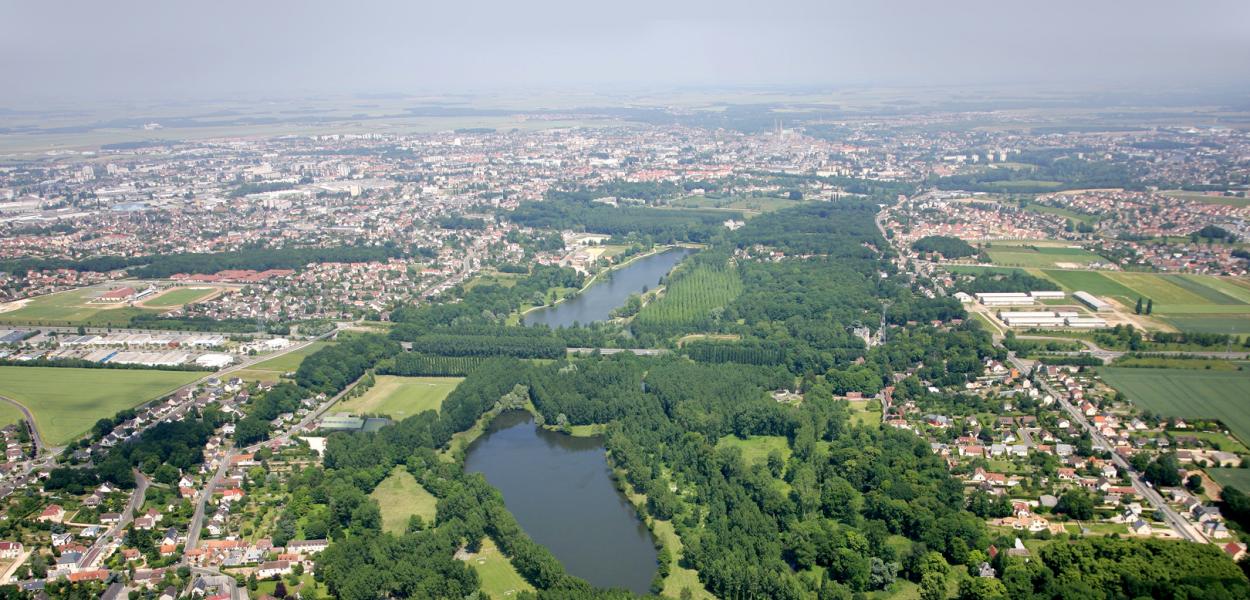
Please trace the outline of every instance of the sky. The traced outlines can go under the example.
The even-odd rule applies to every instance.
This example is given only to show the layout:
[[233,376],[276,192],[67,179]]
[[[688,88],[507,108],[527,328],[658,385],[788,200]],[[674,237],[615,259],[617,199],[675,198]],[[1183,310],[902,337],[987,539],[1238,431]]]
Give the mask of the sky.
[[298,95],[336,93],[438,93],[517,88],[600,89],[651,86],[954,86],[1019,83],[1085,87],[1218,86],[1250,77],[1250,0],[944,0],[757,0],[635,0],[604,2],[589,0],[296,0],[133,1],[129,0],[0,0],[0,73],[7,85],[0,103],[62,99],[174,99],[241,94]]

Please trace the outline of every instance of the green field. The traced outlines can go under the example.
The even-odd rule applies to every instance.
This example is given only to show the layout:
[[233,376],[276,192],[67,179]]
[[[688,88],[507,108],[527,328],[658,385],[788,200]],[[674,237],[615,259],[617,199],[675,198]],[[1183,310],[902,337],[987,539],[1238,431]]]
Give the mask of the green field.
[[731,267],[721,267],[699,264],[688,271],[676,274],[660,298],[649,303],[640,311],[635,320],[637,324],[645,328],[656,328],[667,331],[671,328],[696,328],[707,321],[715,309],[725,306],[742,292],[743,285],[737,270]]
[[1079,265],[1086,265],[1093,262],[1108,262],[1102,256],[1079,248],[1058,247],[1038,245],[1029,247],[1021,246],[1009,246],[995,245],[986,251],[994,264],[998,266],[1027,267],[1054,267],[1061,263],[1071,263]]
[[400,466],[395,468],[391,475],[384,479],[370,495],[381,507],[383,531],[401,535],[406,529],[411,515],[419,516],[426,524],[432,523],[436,516],[437,499],[418,483],[412,475],[404,467]]
[[201,372],[145,370],[2,366],[0,370],[0,394],[20,402],[33,412],[38,429],[50,445],[60,446],[88,431],[100,418],[112,416],[121,409],[130,408],[161,396],[204,376]]
[[1001,267],[986,265],[944,265],[945,269],[954,274],[1000,274],[1009,275],[1013,273],[1023,271],[1021,268],[1009,267]]
[[147,306],[161,308],[171,308],[193,303],[198,301],[212,294],[215,290],[211,288],[200,288],[182,287],[172,289],[142,303]]
[[748,463],[765,462],[769,454],[775,450],[781,453],[783,459],[788,459],[791,453],[787,438],[783,436],[753,436],[745,440],[732,435],[728,435],[720,439],[717,444],[717,448],[728,447],[735,447],[741,450],[744,461]]
[[132,317],[142,314],[158,313],[160,311],[135,308],[116,304],[89,304],[92,298],[103,292],[105,288],[96,287],[73,290],[32,298],[24,302],[20,308],[0,313],[0,323],[25,324],[55,326],[73,326],[112,327],[128,325]]
[[1094,215],[1088,215],[1062,208],[1036,204],[1028,204],[1025,208],[1030,211],[1058,216],[1066,219],[1070,219],[1075,222],[1083,222],[1091,225],[1098,222],[1099,218]]
[[1222,486],[1233,486],[1244,492],[1250,493],[1250,469],[1234,468],[1207,468],[1206,472],[1214,481]]
[[1111,297],[1127,308],[1133,307],[1139,297],[1154,300],[1153,315],[1162,318],[1180,330],[1215,333],[1250,333],[1250,289],[1243,280],[1202,275],[1149,273],[1139,272],[1043,270],[1043,274],[1070,291],[1082,290],[1101,297]]
[[526,582],[515,569],[508,558],[501,553],[493,541],[489,537],[484,540],[478,553],[472,555],[468,562],[478,573],[481,589],[488,597],[502,599],[516,596],[520,592],[534,592],[533,586]]
[[21,411],[15,406],[7,402],[0,401],[0,427],[16,423],[23,418]]
[[348,400],[339,405],[337,409],[359,415],[370,414],[383,414],[398,420],[429,410],[439,411],[443,401],[463,379],[459,377],[408,377],[381,375],[376,377],[376,383],[362,396]]
[[249,370],[254,371],[269,371],[281,374],[297,370],[304,358],[323,348],[333,344],[333,342],[323,341],[317,341],[299,349],[256,364],[251,366]]
[[1189,418],[1219,419],[1243,444],[1250,440],[1250,371],[1227,372],[1200,370],[1115,368],[1099,368],[1099,372],[1108,384],[1121,391],[1138,406],[1162,415]]

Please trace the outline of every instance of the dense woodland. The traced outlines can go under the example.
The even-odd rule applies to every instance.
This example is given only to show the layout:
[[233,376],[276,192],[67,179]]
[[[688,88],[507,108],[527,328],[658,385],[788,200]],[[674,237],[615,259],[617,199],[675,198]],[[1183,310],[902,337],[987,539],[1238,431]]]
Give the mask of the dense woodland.
[[214,273],[222,270],[237,269],[265,270],[270,269],[297,269],[310,263],[331,262],[376,262],[403,255],[402,250],[395,245],[379,246],[350,246],[295,248],[250,248],[228,252],[197,254],[188,253],[130,257],[114,256],[86,258],[80,260],[58,259],[25,259],[0,261],[0,271],[23,274],[31,270],[70,269],[79,271],[100,272],[129,268],[130,275],[140,278],[164,278],[179,273]]
[[725,219],[743,219],[742,214],[732,211],[692,209],[662,209],[639,206],[614,206],[592,200],[599,197],[590,192],[550,192],[547,200],[539,202],[524,202],[507,216],[511,221],[522,226],[549,229],[571,229],[616,236],[624,236],[632,233],[645,235],[660,243],[670,243],[682,241],[702,242],[709,239],[720,230]]

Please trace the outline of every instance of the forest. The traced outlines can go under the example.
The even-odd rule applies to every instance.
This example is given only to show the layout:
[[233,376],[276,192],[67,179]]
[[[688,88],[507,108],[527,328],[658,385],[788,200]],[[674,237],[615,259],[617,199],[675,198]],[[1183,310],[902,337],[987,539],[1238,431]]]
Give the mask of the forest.
[[962,239],[950,236],[930,235],[915,240],[912,244],[913,249],[921,253],[936,253],[947,259],[956,259],[976,255],[979,251]]
[[570,229],[616,236],[623,236],[634,233],[650,236],[656,243],[695,242],[706,241],[723,228],[722,223],[730,219],[743,219],[741,213],[731,211],[692,209],[664,209],[635,206],[616,207],[576,195],[557,195],[541,202],[526,201],[505,216],[517,225],[547,229]]
[[403,252],[396,245],[382,246],[350,246],[295,248],[251,248],[227,252],[198,254],[189,253],[131,257],[111,256],[80,259],[23,259],[0,261],[0,271],[21,275],[33,270],[67,269],[88,272],[102,272],[130,268],[129,275],[141,278],[165,278],[177,273],[215,273],[222,270],[237,269],[264,270],[271,269],[297,269],[310,263],[333,262],[375,262],[401,256]]

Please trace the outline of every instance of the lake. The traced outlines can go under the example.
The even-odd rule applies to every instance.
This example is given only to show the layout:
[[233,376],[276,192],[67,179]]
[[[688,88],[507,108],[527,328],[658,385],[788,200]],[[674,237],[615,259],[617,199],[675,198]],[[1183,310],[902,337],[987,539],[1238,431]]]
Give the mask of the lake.
[[609,319],[612,310],[623,305],[630,294],[642,293],[644,289],[654,289],[661,278],[669,272],[683,259],[696,251],[688,248],[675,248],[638,259],[597,279],[595,283],[578,295],[555,305],[536,309],[523,316],[523,322],[528,325],[545,324],[552,328],[571,326],[575,323],[586,324]]
[[537,426],[528,412],[510,411],[496,417],[483,435],[467,448],[465,471],[482,473],[488,481],[502,492],[507,507],[527,534],[550,550],[570,574],[583,578],[596,587],[624,588],[639,594],[647,593],[657,568],[653,538],[630,504],[612,482],[601,438],[575,437],[545,430]]

